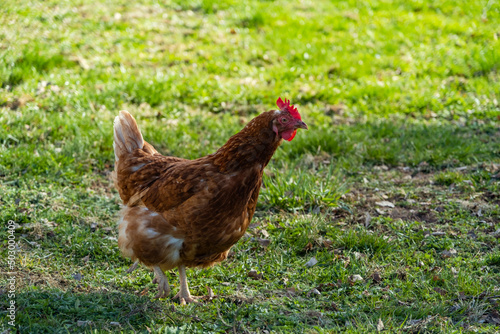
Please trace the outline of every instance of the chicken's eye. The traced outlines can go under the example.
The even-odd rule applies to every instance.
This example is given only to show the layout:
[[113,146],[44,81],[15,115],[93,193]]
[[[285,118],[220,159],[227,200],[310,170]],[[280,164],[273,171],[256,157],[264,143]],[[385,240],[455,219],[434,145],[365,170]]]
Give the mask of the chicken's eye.
[[287,118],[282,118],[282,123],[285,123],[289,120]]

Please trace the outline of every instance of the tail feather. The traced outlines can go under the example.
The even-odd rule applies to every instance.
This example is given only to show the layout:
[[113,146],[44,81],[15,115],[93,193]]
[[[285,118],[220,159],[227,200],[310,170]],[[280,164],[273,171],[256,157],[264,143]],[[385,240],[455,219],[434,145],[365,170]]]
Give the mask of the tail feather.
[[115,160],[118,161],[121,156],[127,153],[130,153],[134,150],[138,148],[142,149],[144,146],[144,140],[135,120],[131,114],[126,111],[120,111],[120,115],[115,118],[114,123],[114,141],[113,145],[115,154]]

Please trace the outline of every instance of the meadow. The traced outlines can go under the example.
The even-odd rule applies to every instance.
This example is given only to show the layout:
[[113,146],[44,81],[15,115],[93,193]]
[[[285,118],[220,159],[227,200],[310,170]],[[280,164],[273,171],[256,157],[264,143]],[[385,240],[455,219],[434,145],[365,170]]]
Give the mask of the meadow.
[[[0,332],[25,333],[178,333],[182,332],[247,333],[473,333],[499,333],[500,324],[500,3],[495,0],[466,1],[444,0],[246,1],[158,1],[5,0],[0,7],[0,223]],[[202,303],[183,306],[169,299],[154,300],[153,273],[143,266],[127,274],[130,261],[119,255],[116,222],[121,202],[109,176],[113,168],[112,123],[119,110],[126,109],[136,117],[145,139],[166,155],[196,158],[213,152],[257,114],[274,108],[278,96],[295,103],[309,128],[281,146],[267,168],[256,214],[246,235],[234,246],[228,259],[214,268],[187,270],[192,294],[205,297]],[[16,330],[8,324],[9,280],[15,276]],[[16,256],[14,269],[8,264],[8,221],[15,223]],[[174,293],[178,290],[178,272],[168,272]]]

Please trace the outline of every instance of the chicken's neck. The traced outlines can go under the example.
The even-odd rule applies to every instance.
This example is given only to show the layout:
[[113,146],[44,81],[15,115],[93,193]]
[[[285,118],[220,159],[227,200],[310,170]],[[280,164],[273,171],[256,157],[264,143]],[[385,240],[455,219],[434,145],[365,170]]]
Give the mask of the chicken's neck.
[[217,152],[213,154],[214,162],[224,172],[233,172],[245,169],[254,168],[258,167],[262,170],[269,162],[282,140],[272,130],[270,121],[264,117],[265,113],[250,122],[247,126],[238,133],[230,138],[227,143],[220,148]]

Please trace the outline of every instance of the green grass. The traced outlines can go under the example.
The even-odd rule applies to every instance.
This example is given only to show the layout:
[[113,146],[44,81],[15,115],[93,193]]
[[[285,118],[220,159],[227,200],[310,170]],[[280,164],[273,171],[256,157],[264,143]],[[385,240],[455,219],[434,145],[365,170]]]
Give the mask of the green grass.
[[[360,333],[375,332],[382,322],[386,332],[419,333],[500,332],[500,185],[500,7],[498,1],[261,1],[188,1],[92,2],[75,0],[32,2],[7,0],[0,7],[0,210],[2,259],[7,258],[7,221],[16,222],[16,278],[17,326],[20,332],[45,333],[90,332],[235,332]],[[182,306],[169,300],[154,300],[153,273],[141,267],[131,274],[124,273],[130,263],[118,253],[116,224],[120,201],[109,177],[113,167],[112,120],[122,108],[136,116],[145,138],[163,153],[190,158],[212,153],[256,114],[273,108],[278,96],[289,98],[297,105],[310,130],[283,144],[266,170],[263,187],[253,224],[222,266],[187,272],[193,294],[207,295],[207,285],[217,297],[199,305]],[[7,330],[9,264],[0,261],[0,330]],[[175,292],[178,288],[177,272],[168,273]],[[258,280],[247,275],[252,269],[263,275]],[[379,205],[383,200],[394,204],[394,208]],[[314,257],[318,263],[310,267],[306,265]]]

